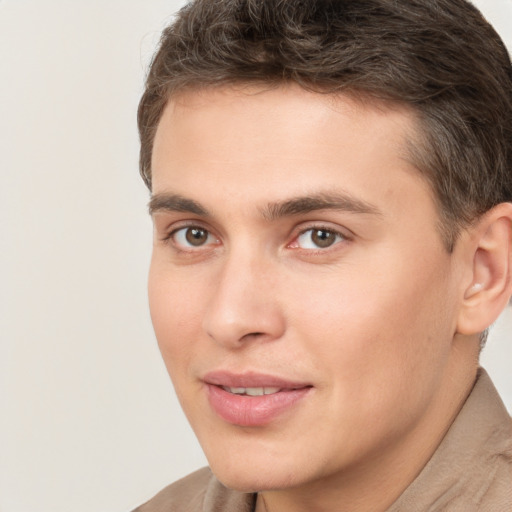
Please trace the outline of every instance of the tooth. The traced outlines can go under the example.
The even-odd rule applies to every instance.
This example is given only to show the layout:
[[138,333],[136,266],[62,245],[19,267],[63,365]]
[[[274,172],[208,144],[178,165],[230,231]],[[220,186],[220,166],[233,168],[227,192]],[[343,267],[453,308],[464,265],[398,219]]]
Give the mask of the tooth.
[[228,387],[224,386],[223,389],[233,394],[253,396],[257,396],[268,395],[276,393],[280,391],[280,388],[274,387],[253,387],[249,388],[239,387]]
[[246,388],[240,387],[234,387],[232,388],[228,388],[229,392],[233,393],[234,394],[245,394],[246,392]]
[[245,393],[250,396],[262,396],[264,393],[264,388],[260,388],[246,388]]

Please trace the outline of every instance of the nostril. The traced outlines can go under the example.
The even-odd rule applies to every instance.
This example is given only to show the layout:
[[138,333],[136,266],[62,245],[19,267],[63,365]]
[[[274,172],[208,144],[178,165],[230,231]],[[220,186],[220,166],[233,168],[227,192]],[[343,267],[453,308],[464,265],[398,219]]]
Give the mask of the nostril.
[[265,333],[261,332],[251,332],[253,333],[248,333],[244,335],[241,339],[242,340],[247,340],[252,338],[261,337],[265,335]]

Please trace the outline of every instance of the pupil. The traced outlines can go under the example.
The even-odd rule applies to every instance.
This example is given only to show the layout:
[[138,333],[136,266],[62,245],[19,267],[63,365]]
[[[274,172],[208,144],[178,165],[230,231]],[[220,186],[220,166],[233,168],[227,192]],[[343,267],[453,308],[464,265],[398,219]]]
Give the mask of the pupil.
[[333,243],[335,239],[335,235],[331,232],[326,230],[317,230],[312,233],[312,239],[315,244],[316,245],[323,248],[328,247]]
[[206,230],[197,228],[189,228],[186,233],[186,238],[188,242],[192,245],[197,246],[202,245],[207,239],[207,234]]

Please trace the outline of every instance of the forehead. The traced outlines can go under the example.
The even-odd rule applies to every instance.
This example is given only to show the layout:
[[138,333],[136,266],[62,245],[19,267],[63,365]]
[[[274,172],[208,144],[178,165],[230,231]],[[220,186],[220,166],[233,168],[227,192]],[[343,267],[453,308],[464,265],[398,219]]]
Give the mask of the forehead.
[[378,201],[379,196],[399,196],[411,181],[430,196],[430,190],[409,158],[408,152],[417,130],[417,123],[413,112],[403,105],[344,94],[333,95],[311,92],[293,85],[271,88],[248,86],[210,88],[182,92],[169,101],[160,121],[155,138],[152,164],[154,193],[170,191],[189,197],[192,190],[197,195],[204,191],[208,200],[243,199],[261,198],[270,201],[281,201],[294,196],[303,196],[310,192],[325,191],[326,187],[340,188],[367,201]]
[[[261,122],[269,123],[266,132],[271,132],[274,139],[279,135],[285,135],[288,140],[297,135],[303,126],[299,121],[307,121],[311,130],[306,134],[309,138],[316,129],[323,138],[330,127],[333,137],[337,137],[335,123],[325,124],[343,116],[355,127],[373,128],[368,133],[368,138],[376,136],[381,128],[385,128],[386,135],[392,140],[396,146],[404,147],[404,142],[411,141],[418,130],[417,113],[410,105],[393,101],[376,99],[362,92],[326,93],[310,91],[292,83],[276,86],[247,84],[189,89],[175,93],[168,102],[158,125],[154,146],[159,142],[159,133],[180,124],[180,129],[186,128],[190,120],[194,131],[227,128],[226,120],[235,128],[235,121],[240,121],[244,128],[243,133],[235,132],[233,136],[251,133],[256,136],[253,142],[264,138],[265,133],[261,131]],[[241,114],[239,118],[233,117],[234,112]]]

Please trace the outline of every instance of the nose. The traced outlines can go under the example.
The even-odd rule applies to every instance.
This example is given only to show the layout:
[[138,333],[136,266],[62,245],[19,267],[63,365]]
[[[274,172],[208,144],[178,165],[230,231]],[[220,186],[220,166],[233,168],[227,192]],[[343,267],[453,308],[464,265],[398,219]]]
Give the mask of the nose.
[[272,265],[264,262],[261,258],[238,256],[234,255],[223,264],[212,284],[210,300],[203,319],[203,327],[208,336],[217,343],[227,348],[236,349],[246,345],[250,341],[266,342],[278,339],[282,336],[285,330],[285,319],[279,305],[278,296],[276,292],[276,271],[272,271]]

